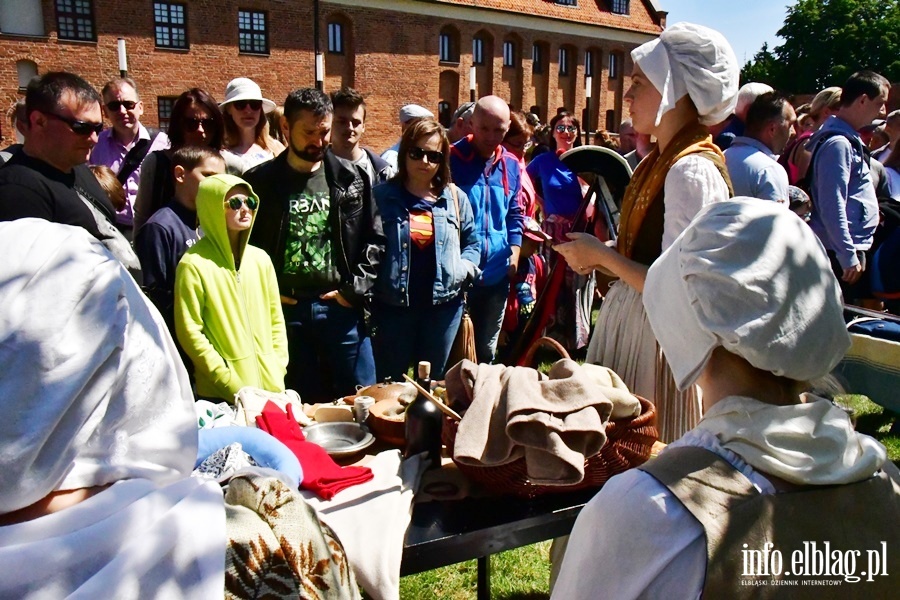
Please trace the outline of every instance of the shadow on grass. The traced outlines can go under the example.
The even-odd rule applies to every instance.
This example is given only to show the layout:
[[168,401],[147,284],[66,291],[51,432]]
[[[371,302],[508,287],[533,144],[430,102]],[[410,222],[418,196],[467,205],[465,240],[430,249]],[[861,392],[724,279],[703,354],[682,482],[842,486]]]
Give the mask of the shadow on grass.
[[491,595],[498,600],[546,600],[549,598],[549,594],[542,592],[515,592],[507,594],[501,594]]

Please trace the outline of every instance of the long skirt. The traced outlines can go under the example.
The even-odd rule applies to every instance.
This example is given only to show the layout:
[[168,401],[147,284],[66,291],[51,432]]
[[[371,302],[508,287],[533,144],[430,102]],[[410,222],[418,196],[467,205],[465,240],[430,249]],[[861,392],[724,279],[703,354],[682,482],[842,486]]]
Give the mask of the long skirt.
[[697,424],[702,415],[702,401],[700,389],[694,385],[682,392],[678,391],[670,369],[652,331],[642,303],[642,294],[620,280],[612,285],[602,304],[587,352],[587,362],[606,366],[616,372],[633,393],[654,402],[658,412],[658,427],[661,441],[669,443],[677,439]]

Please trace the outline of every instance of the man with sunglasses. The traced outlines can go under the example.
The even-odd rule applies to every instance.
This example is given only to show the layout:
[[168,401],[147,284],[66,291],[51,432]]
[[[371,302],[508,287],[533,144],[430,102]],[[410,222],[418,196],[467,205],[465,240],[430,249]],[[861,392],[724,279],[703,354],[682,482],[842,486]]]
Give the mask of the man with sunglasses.
[[151,132],[140,123],[140,119],[143,114],[143,104],[139,97],[135,82],[129,78],[117,78],[108,82],[102,89],[103,112],[113,127],[100,133],[98,141],[91,153],[90,162],[96,165],[105,165],[113,170],[125,189],[126,207],[116,214],[117,225],[130,240],[133,223],[133,206],[137,193],[140,177],[140,167],[143,160],[150,152],[168,148],[169,140],[164,132]]
[[79,76],[65,72],[50,72],[29,82],[26,93],[26,114],[29,132],[21,151],[12,156],[0,170],[0,221],[28,218],[38,218],[69,225],[80,226],[102,241],[110,239],[108,233],[101,233],[101,227],[115,222],[115,211],[109,199],[85,164],[103,128],[100,96],[94,88]]
[[375,383],[375,367],[371,342],[364,321],[364,306],[371,295],[377,269],[384,253],[385,239],[369,180],[359,167],[336,156],[330,148],[333,108],[330,98],[320,91],[308,87],[290,92],[285,102],[281,126],[288,148],[276,158],[243,174],[261,200],[250,242],[268,252],[276,270],[287,329],[290,358],[286,383],[288,388],[295,389],[306,402],[321,401],[355,393],[356,387]]

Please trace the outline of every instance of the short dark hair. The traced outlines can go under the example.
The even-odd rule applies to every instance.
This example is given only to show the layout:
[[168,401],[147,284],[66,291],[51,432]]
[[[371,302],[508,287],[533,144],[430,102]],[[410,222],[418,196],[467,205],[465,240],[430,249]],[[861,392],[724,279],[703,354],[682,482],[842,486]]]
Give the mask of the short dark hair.
[[363,119],[365,122],[366,114],[366,106],[364,98],[359,92],[352,88],[348,87],[343,87],[338,91],[331,93],[331,100],[334,109],[339,107],[350,109],[356,111],[361,105],[363,108]]
[[192,170],[209,158],[217,158],[224,161],[223,157],[218,149],[200,146],[184,146],[177,149],[172,156],[172,168],[180,166],[186,170]]
[[174,104],[170,115],[169,126],[167,133],[171,143],[171,148],[176,149],[185,145],[185,137],[184,120],[188,109],[194,106],[202,107],[209,113],[215,124],[215,131],[210,135],[208,146],[220,150],[224,144],[224,119],[218,104],[210,94],[201,88],[193,88],[181,94]]
[[61,99],[65,93],[73,93],[80,105],[95,103],[102,104],[102,98],[95,88],[82,78],[72,73],[59,71],[61,72],[49,72],[39,77],[33,78],[27,86],[25,99],[26,115],[30,115],[35,110],[52,114],[61,108]]
[[399,145],[397,162],[398,170],[396,179],[402,183],[406,183],[408,172],[406,165],[406,158],[410,150],[419,139],[430,137],[437,133],[440,137],[440,151],[443,155],[443,160],[433,178],[432,183],[432,189],[436,195],[440,195],[451,180],[450,163],[450,145],[445,128],[433,118],[429,117],[412,119],[409,127],[404,131]]
[[327,115],[333,114],[333,106],[331,101],[325,93],[314,88],[302,88],[292,91],[286,98],[283,110],[288,123],[293,123],[296,119],[299,112],[306,109],[317,117],[323,117]]
[[864,94],[870,99],[874,99],[880,95],[884,89],[890,87],[890,82],[883,76],[870,70],[864,70],[853,73],[842,88],[840,104],[845,107],[853,104],[858,98]]
[[784,106],[790,102],[785,95],[776,91],[760,94],[751,104],[748,110],[745,123],[745,131],[750,134],[759,133],[771,122],[782,119]]
[[134,91],[137,99],[140,100],[140,96],[136,82],[131,77],[120,77],[111,80],[104,85],[101,91],[101,95],[105,98],[108,93],[118,89],[123,85],[129,85]]

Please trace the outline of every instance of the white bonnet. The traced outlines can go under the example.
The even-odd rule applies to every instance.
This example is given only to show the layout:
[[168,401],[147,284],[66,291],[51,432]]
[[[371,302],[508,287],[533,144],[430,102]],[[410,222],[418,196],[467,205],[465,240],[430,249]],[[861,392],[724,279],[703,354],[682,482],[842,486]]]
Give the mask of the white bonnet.
[[146,478],[163,485],[190,475],[197,452],[197,432],[189,381],[174,344],[158,311],[148,302],[135,281],[103,245],[82,229],[35,218],[0,223],[0,344],[0,502],[0,515],[25,507],[55,491],[102,485],[128,478]]
[[680,98],[689,95],[699,113],[701,123],[708,125],[720,123],[734,111],[739,81],[739,67],[732,48],[723,35],[716,31],[699,25],[681,22],[666,28],[658,38],[642,45],[632,51],[631,57],[662,96],[656,120],[657,126],[663,114],[672,109]]
[[800,381],[808,381],[829,373],[843,357],[851,342],[844,323],[841,293],[822,244],[804,221],[783,206],[750,198],[738,198],[708,205],[649,269],[643,293],[643,302],[654,333],[670,365],[680,390],[695,382],[716,346],[721,346],[760,369]]

